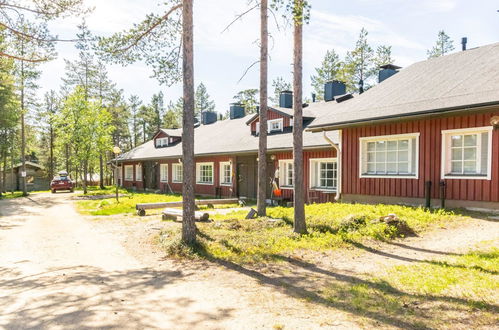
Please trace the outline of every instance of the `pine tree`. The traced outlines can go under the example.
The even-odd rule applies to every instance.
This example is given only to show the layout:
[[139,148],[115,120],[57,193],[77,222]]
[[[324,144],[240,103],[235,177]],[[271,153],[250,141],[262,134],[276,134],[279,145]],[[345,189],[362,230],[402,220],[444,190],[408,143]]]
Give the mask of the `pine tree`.
[[442,30],[438,32],[437,40],[435,45],[432,49],[428,50],[427,51],[428,58],[432,58],[442,56],[447,54],[455,49],[453,42],[450,38],[445,32],[446,31]]
[[162,92],[161,91],[156,94],[153,94],[150,106],[154,113],[151,124],[155,129],[155,131],[157,131],[161,128],[162,120],[164,113],[164,96]]
[[380,66],[381,66],[389,64],[394,64],[394,60],[392,57],[392,47],[390,46],[385,45],[381,45],[376,48],[376,53],[374,59],[374,65],[376,70],[378,70]]
[[198,116],[202,112],[210,111],[214,111],[215,109],[215,101],[211,100],[206,88],[204,84],[201,82],[198,86],[195,93],[195,115]]
[[180,128],[182,124],[183,101],[183,97],[181,97],[174,103],[170,101],[165,114],[163,118],[163,127],[166,128]]
[[258,101],[257,96],[259,92],[258,89],[247,89],[241,91],[236,94],[233,98],[235,101],[244,105],[246,114],[250,114],[258,112],[257,111]]
[[369,45],[367,40],[368,32],[365,28],[362,28],[354,50],[348,52],[345,60],[346,78],[347,90],[360,93],[369,88],[370,80],[374,77],[377,70],[373,66],[374,52],[371,46]]
[[139,110],[142,102],[137,95],[131,95],[128,100],[128,105],[130,116],[130,121],[129,125],[131,133],[131,142],[134,148],[136,147],[140,138],[139,121]]
[[316,74],[311,76],[312,86],[316,95],[317,100],[324,100],[324,87],[325,83],[333,80],[337,80],[344,81],[345,77],[344,62],[340,60],[339,55],[333,50],[328,50],[322,62],[320,67],[315,68]]

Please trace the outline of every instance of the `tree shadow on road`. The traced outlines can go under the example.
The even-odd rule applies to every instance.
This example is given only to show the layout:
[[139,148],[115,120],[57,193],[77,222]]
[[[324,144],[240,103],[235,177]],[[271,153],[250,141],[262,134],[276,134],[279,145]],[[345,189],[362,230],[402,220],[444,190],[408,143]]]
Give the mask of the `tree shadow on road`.
[[167,296],[158,293],[163,288],[174,285],[180,280],[184,280],[190,275],[177,271],[164,271],[147,268],[109,272],[95,267],[80,266],[74,267],[58,268],[25,277],[20,269],[0,267],[0,308],[2,312],[0,319],[0,326],[7,329],[30,328],[49,328],[54,327],[95,329],[118,328],[132,328],[139,329],[156,328],[170,325],[176,325],[186,328],[196,328],[208,320],[222,320],[231,316],[232,309],[218,309],[214,311],[192,310],[191,305],[195,302],[181,293],[174,296]]

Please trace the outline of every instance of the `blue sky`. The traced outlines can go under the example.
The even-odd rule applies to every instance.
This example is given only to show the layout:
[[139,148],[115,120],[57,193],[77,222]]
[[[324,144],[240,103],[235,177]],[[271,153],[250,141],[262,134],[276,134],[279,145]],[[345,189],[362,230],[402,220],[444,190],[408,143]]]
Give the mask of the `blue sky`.
[[[460,37],[468,37],[468,48],[499,42],[499,2],[495,0],[352,0],[344,1],[322,0],[311,0],[312,9],[310,23],[304,28],[304,95],[310,96],[310,77],[328,49],[334,49],[342,56],[352,48],[362,27],[369,31],[368,39],[373,46],[384,44],[391,45],[396,65],[406,66],[426,58],[426,50],[434,44],[437,32],[443,28],[455,42],[456,51],[460,50]],[[216,103],[217,111],[225,113],[234,95],[240,90],[258,87],[258,66],[256,66],[238,83],[239,79],[247,67],[260,57],[256,41],[259,35],[258,12],[254,11],[232,26],[227,32],[221,33],[224,28],[238,14],[248,9],[248,0],[195,0],[194,16],[195,26],[195,83],[203,82]],[[129,27],[132,22],[138,22],[146,13],[163,9],[157,0],[86,0],[95,10],[87,18],[88,27],[97,35],[106,35]],[[151,77],[151,70],[141,62],[127,67],[109,66],[110,77],[127,95],[135,94],[148,103],[152,94],[162,90],[167,101],[177,99],[181,94],[181,84],[170,87],[161,86]],[[271,31],[272,37],[270,54],[269,83],[277,76],[282,76],[285,80],[292,81],[292,31],[291,27],[278,29],[271,17]],[[40,94],[50,89],[58,89],[64,74],[64,59],[76,59],[77,53],[72,44],[58,44],[59,58],[42,66],[43,74],[40,81]],[[67,19],[51,23],[51,32],[65,38],[75,36],[79,19]]]

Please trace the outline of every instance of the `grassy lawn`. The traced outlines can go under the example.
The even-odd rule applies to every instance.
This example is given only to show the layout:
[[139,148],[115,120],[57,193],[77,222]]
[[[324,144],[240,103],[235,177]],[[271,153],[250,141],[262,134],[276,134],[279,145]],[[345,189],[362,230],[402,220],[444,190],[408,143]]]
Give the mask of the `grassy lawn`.
[[[239,264],[273,260],[278,260],[284,256],[292,255],[295,251],[306,250],[321,251],[349,245],[355,242],[360,242],[367,239],[382,240],[389,240],[393,238],[423,231],[430,226],[459,218],[451,212],[440,210],[431,211],[419,208],[391,205],[366,205],[356,204],[327,203],[306,205],[307,222],[309,230],[309,235],[300,236],[292,233],[293,208],[279,207],[268,208],[268,218],[244,219],[248,211],[237,211],[224,215],[216,215],[212,218],[216,221],[209,223],[199,223],[199,246],[195,252],[204,256],[234,262]],[[159,239],[169,254],[184,254],[189,252],[182,249],[178,244],[180,230],[177,226],[164,229]],[[383,217],[393,213],[400,219],[396,224],[390,224],[378,220]]]
[[[9,192],[5,193],[1,194],[3,195],[0,197],[0,199],[10,199],[22,197],[22,191],[16,191],[12,193]],[[50,192],[50,190],[47,190],[43,191],[31,191],[27,193],[30,194],[45,193]]]
[[436,328],[491,328],[497,325],[499,308],[497,304],[499,300],[499,249],[495,247],[485,247],[460,255],[449,256],[440,260],[428,260],[411,265],[397,266],[387,269],[382,276],[347,282],[331,282],[323,292],[323,296],[334,306],[341,307],[349,306],[349,311],[355,314],[367,317],[369,322],[377,321],[405,328],[419,328],[423,329]]

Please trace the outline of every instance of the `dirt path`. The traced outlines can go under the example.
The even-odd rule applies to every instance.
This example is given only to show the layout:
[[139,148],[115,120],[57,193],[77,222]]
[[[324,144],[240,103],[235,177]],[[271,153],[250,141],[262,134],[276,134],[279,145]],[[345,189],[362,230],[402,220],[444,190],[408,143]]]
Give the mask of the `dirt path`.
[[196,263],[180,265],[155,255],[138,260],[121,243],[122,236],[97,223],[93,223],[78,215],[73,207],[68,194],[34,194],[28,198],[0,201],[0,327],[8,329],[42,328],[59,329],[113,328],[126,329],[162,328],[167,329],[251,329],[260,328],[269,329],[283,325],[288,329],[341,328],[349,329],[357,327],[349,321],[347,313],[307,302],[287,290],[275,285],[270,278],[242,267],[231,267]]

